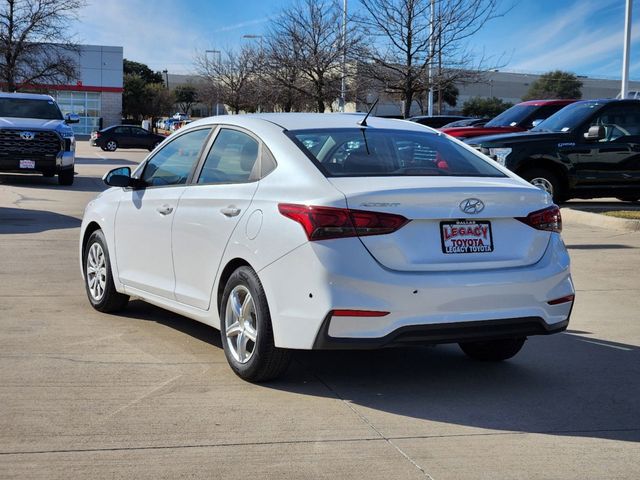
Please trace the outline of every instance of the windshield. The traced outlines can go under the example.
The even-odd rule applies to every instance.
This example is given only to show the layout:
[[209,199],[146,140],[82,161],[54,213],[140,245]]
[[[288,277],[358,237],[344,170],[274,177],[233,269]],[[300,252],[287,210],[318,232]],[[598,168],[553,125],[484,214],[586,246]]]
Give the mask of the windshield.
[[327,177],[349,176],[353,177],[378,176],[460,176],[483,177],[505,177],[503,173],[490,164],[490,162],[450,140],[445,136],[427,132],[363,128],[343,128],[335,129],[302,130],[286,132],[290,137],[314,162]]
[[547,132],[569,132],[580,126],[601,104],[595,101],[589,102],[580,102],[571,104],[565,107],[536,126],[532,131]]
[[525,120],[528,116],[534,112],[538,107],[533,105],[515,105],[494,118],[485,124],[485,127],[495,127],[516,126]]
[[8,98],[0,98],[0,117],[25,118],[34,118],[48,120],[62,120],[63,118],[59,108],[53,100],[40,99]]

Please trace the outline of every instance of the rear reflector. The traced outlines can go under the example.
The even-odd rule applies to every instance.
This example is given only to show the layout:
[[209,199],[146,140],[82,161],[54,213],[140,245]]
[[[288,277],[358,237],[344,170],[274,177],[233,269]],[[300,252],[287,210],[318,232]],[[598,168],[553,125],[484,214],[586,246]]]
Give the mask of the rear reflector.
[[389,315],[390,312],[380,311],[358,310],[334,310],[330,312],[332,317],[380,317],[384,316]]
[[330,207],[301,205],[297,204],[279,204],[278,207],[281,214],[301,224],[309,240],[317,240],[386,234],[394,232],[410,221],[404,217],[393,214]]
[[562,231],[562,222],[560,210],[557,205],[552,205],[552,206],[544,209],[532,212],[526,217],[519,217],[518,220],[538,230],[549,231],[559,233]]
[[564,303],[566,303],[574,301],[575,297],[575,295],[568,295],[566,296],[546,302],[550,305],[556,305]]

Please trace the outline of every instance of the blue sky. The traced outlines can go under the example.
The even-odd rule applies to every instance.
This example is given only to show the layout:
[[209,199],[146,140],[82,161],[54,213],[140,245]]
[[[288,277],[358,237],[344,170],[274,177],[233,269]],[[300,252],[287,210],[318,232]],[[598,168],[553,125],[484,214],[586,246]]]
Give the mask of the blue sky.
[[[172,73],[191,73],[192,61],[198,50],[231,48],[251,40],[243,39],[243,35],[264,33],[269,20],[294,0],[190,0],[186,1],[166,0],[89,0],[89,4],[81,13],[81,21],[77,28],[78,40],[83,43],[123,46],[125,58],[145,63],[155,70],[167,69]],[[539,73],[554,69],[569,70],[581,75],[620,78],[624,21],[624,0],[502,0],[502,9],[512,6],[505,15],[490,22],[469,42],[469,48],[504,65],[503,70]],[[630,77],[640,81],[640,1],[633,0],[632,40]],[[358,9],[358,0],[349,0],[350,9]]]

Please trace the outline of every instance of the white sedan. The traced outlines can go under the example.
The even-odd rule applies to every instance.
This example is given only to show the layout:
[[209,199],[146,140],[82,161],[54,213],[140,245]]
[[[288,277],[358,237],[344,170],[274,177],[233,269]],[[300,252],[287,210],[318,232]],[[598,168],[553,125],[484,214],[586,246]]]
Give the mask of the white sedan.
[[292,349],[378,348],[389,345],[459,343],[466,355],[483,360],[504,360],[518,353],[527,336],[560,332],[567,328],[574,297],[569,257],[562,240],[560,211],[549,195],[462,143],[436,131],[411,122],[335,114],[264,114],[214,117],[194,122],[163,142],[133,173],[126,167],[113,170],[103,178],[111,187],[87,205],[81,229],[80,248],[81,266],[89,301],[98,311],[113,312],[124,308],[131,295],[221,330],[225,354],[232,369],[245,380],[262,381],[275,378],[286,370]]

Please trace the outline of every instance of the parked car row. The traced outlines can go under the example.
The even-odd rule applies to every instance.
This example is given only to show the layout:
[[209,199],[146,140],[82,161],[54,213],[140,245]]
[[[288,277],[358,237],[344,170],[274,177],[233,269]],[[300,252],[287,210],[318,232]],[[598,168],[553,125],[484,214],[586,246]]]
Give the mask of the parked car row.
[[[513,106],[482,126],[444,126],[440,131],[464,141],[551,195],[557,203],[573,198],[615,197],[624,201],[640,201],[640,100],[626,99],[611,99],[580,101],[572,100],[538,100],[523,102]],[[428,125],[440,124],[440,116],[430,117],[415,117],[409,120]]]
[[168,131],[174,131],[193,121],[183,114],[177,114],[172,117],[166,118],[162,118],[156,121],[155,126],[156,128]]
[[640,197],[640,100],[603,99],[581,101],[570,104],[526,132],[468,138],[466,142],[550,194],[557,203],[572,198],[616,197],[625,201],[638,201]]

